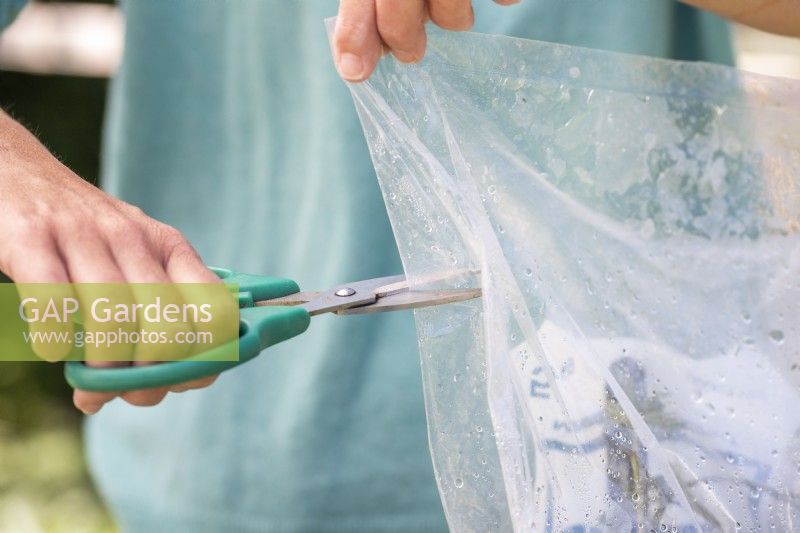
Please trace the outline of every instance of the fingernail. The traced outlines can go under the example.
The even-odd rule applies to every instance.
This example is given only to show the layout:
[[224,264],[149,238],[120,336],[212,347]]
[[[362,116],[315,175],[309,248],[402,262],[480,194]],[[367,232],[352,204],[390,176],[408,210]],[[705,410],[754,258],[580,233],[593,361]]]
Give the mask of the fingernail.
[[339,59],[339,69],[341,76],[347,80],[354,81],[361,80],[364,72],[364,64],[360,57],[352,53],[342,53]]

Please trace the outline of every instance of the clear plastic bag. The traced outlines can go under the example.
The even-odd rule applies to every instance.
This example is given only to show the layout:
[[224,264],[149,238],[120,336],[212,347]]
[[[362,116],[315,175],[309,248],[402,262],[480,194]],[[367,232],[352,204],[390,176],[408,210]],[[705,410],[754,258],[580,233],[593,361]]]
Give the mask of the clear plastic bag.
[[449,526],[456,531],[721,531],[800,528],[800,339],[797,322],[800,317],[800,84],[706,64],[675,62],[495,36],[433,32],[425,62],[410,67],[385,58],[370,81],[352,88],[407,273],[421,287],[430,273],[454,272],[442,288],[482,284],[482,299],[417,312],[431,451]]

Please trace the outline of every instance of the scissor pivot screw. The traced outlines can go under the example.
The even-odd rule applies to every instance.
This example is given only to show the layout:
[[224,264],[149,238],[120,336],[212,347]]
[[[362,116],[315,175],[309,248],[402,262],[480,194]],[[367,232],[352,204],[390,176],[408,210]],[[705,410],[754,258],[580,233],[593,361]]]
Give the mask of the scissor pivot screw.
[[337,296],[342,297],[346,297],[353,296],[356,292],[357,291],[351,288],[347,287],[337,290],[334,294]]

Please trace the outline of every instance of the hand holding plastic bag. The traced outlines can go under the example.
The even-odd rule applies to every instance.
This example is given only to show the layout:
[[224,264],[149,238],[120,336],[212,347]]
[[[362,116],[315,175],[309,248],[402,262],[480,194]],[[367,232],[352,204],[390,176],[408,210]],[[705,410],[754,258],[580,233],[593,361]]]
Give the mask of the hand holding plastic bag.
[[458,271],[451,285],[475,283],[470,272],[479,272],[485,296],[477,301],[417,312],[431,445],[437,478],[450,525],[455,531],[517,530],[691,531],[788,530],[800,528],[800,337],[797,330],[800,311],[800,83],[742,73],[728,67],[674,62],[493,36],[434,32],[424,63],[410,67],[385,59],[369,82],[352,87],[408,275],[422,281],[427,272]]

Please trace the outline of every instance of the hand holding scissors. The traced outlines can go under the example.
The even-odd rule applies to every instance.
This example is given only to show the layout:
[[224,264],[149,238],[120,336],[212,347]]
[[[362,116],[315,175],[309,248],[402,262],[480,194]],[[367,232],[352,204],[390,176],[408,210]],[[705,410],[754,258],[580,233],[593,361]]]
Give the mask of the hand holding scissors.
[[440,290],[411,290],[404,275],[384,277],[345,284],[320,292],[300,292],[298,285],[293,280],[234,272],[226,269],[211,268],[224,282],[238,285],[240,310],[239,360],[235,361],[219,361],[216,352],[230,347],[222,346],[184,360],[144,366],[134,366],[119,368],[98,368],[88,366],[81,362],[67,362],[65,368],[65,377],[73,388],[89,391],[125,391],[173,385],[220,373],[252,360],[266,348],[301,334],[309,327],[311,317],[326,313],[345,315],[392,311],[455,303],[479,297],[482,293],[479,288]]

